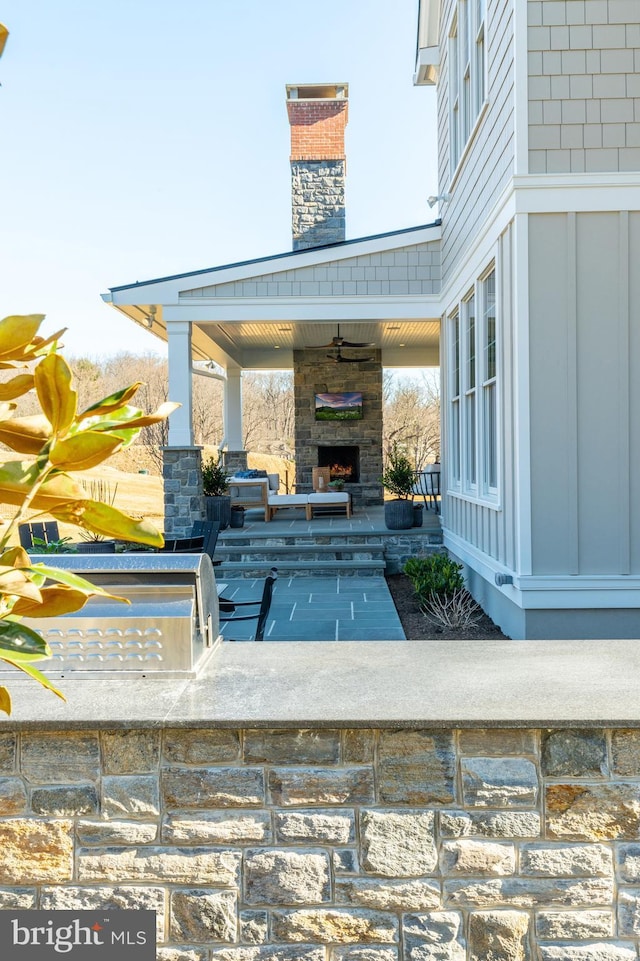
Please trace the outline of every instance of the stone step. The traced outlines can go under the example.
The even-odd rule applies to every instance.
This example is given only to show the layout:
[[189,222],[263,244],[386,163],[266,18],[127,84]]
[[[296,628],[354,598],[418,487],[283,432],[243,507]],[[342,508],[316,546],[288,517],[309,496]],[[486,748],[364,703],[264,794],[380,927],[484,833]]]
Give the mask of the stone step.
[[269,558],[275,561],[281,559],[286,561],[299,560],[353,561],[382,559],[384,555],[384,548],[381,542],[376,543],[353,545],[343,543],[329,544],[318,544],[270,545],[254,543],[245,545],[227,544],[217,547],[216,558],[225,562]]
[[332,559],[303,561],[299,559],[276,558],[265,554],[263,563],[257,559],[246,561],[226,561],[215,568],[216,581],[241,577],[264,578],[272,566],[276,567],[280,576],[334,576],[338,573],[342,576],[384,576],[386,564],[383,558],[366,560],[338,560]]

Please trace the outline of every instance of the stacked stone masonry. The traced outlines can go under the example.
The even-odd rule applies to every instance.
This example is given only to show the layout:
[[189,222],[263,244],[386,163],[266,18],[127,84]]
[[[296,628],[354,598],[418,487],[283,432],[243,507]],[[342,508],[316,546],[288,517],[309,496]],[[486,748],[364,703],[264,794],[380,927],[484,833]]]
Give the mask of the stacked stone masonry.
[[334,730],[128,729],[38,732],[5,730],[0,736],[0,904],[2,908],[92,909],[147,908],[157,911],[158,959],[169,961],[490,961],[628,961],[637,960],[640,935],[640,730]]
[[190,536],[194,521],[205,517],[205,511],[201,477],[202,463],[202,449],[198,447],[180,448],[172,447],[163,449],[163,473],[165,534],[176,537]]
[[530,174],[640,171],[640,9],[637,0],[528,0],[529,140]]

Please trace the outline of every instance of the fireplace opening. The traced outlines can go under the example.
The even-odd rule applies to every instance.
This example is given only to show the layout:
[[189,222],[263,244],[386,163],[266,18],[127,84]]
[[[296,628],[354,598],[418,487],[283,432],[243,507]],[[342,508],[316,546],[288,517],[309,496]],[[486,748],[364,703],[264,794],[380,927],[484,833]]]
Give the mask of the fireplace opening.
[[342,480],[346,483],[357,483],[359,479],[359,446],[318,446],[318,467],[330,467],[330,480]]

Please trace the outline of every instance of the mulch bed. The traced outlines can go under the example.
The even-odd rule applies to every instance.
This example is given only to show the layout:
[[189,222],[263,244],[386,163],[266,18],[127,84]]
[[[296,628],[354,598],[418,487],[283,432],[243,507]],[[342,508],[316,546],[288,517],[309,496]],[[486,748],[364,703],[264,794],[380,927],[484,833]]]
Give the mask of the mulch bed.
[[409,578],[403,574],[387,575],[386,580],[406,636],[408,640],[463,640],[508,639],[485,612],[474,625],[464,629],[446,629],[435,623],[421,612]]

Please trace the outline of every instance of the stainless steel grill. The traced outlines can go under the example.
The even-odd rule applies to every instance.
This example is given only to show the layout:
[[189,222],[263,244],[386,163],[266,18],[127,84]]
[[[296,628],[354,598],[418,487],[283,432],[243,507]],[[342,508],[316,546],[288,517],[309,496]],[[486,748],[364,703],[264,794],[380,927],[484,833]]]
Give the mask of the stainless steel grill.
[[35,555],[32,561],[76,573],[113,594],[129,599],[130,605],[95,596],[78,612],[54,618],[25,618],[24,622],[43,636],[52,650],[52,659],[43,663],[42,671],[49,675],[121,675],[125,672],[138,676],[152,673],[175,676],[194,676],[219,641],[218,602],[214,571],[208,554],[134,553],[118,555]]

